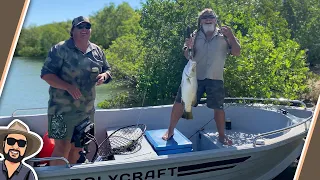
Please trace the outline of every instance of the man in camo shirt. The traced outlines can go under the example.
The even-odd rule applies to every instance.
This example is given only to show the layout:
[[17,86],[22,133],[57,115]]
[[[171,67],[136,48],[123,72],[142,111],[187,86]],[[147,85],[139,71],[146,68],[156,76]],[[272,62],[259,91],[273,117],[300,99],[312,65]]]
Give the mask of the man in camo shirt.
[[[81,16],[76,18],[72,22],[72,27],[70,33],[70,39],[61,42],[53,46],[50,50],[41,71],[41,78],[47,82],[50,86],[49,91],[48,114],[48,129],[49,137],[55,139],[55,147],[52,156],[57,157],[65,157],[71,163],[75,163],[79,158],[79,152],[82,147],[76,147],[71,141],[73,133],[75,127],[84,120],[89,117],[91,122],[94,122],[94,116],[95,110],[94,103],[96,95],[95,86],[104,83],[108,83],[111,79],[110,67],[102,50],[96,45],[89,41],[91,33],[91,24],[88,18]],[[57,165],[61,163],[52,161],[50,165]]]

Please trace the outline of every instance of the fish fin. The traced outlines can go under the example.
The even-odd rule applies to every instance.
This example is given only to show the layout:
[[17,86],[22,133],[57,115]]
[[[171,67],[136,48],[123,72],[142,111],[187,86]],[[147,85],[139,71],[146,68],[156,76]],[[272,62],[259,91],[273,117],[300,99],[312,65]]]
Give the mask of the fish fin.
[[193,115],[192,112],[188,112],[184,111],[182,115],[182,119],[183,118],[188,120],[193,119]]
[[181,103],[183,107],[184,105],[184,101],[182,100],[182,96],[181,99]]
[[191,82],[190,78],[186,78],[187,83],[191,84]]

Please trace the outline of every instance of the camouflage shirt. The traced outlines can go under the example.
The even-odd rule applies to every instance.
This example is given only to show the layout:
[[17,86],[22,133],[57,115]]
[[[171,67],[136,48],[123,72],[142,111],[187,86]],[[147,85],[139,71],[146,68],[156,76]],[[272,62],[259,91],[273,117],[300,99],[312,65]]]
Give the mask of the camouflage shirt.
[[[50,86],[49,91],[48,114],[51,115],[74,115],[78,118],[84,118],[95,110],[94,105],[96,94],[95,89],[96,77],[99,73],[110,72],[110,67],[102,50],[96,45],[90,42],[85,54],[76,47],[72,38],[69,39],[61,42],[53,46],[49,52],[41,71],[41,77],[47,74],[54,74],[67,83],[75,85],[81,92],[82,96],[77,100],[72,97],[67,91]],[[93,67],[97,67],[100,72],[92,73],[91,71]]]

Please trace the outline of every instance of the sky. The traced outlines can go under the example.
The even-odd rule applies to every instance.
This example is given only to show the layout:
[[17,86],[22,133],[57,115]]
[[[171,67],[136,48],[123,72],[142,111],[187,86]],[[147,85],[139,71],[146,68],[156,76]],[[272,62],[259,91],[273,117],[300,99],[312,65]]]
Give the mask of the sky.
[[84,16],[88,16],[100,10],[111,3],[113,3],[117,6],[123,2],[128,2],[132,8],[136,9],[141,7],[141,2],[146,2],[143,0],[30,0],[30,2],[24,22],[24,27],[31,25],[38,25],[36,26],[47,24],[54,22],[59,22],[64,21],[71,20],[76,17],[81,15]]

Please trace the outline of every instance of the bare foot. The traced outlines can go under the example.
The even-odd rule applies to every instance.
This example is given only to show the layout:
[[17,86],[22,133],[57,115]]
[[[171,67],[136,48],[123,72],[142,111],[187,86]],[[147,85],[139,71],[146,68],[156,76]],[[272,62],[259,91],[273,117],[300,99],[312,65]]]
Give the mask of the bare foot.
[[232,145],[232,141],[225,136],[219,136],[219,140],[222,144],[231,146]]
[[173,133],[169,133],[169,131],[168,131],[163,135],[162,139],[166,141],[172,137],[173,135]]

